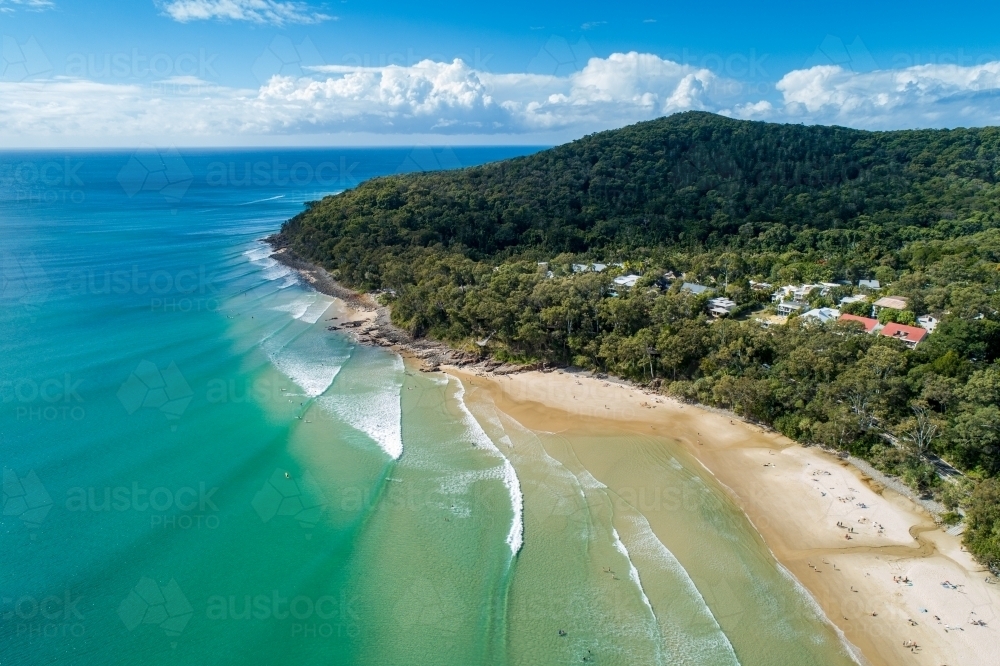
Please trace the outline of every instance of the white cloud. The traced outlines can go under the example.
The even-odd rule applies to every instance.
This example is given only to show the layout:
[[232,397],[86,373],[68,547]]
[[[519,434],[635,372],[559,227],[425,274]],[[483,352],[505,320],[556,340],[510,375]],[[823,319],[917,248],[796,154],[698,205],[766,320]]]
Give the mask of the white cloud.
[[278,25],[291,24],[310,24],[337,19],[328,15],[312,10],[306,3],[293,0],[164,0],[161,5],[166,14],[175,20],[183,23],[192,21],[218,19]]
[[44,11],[53,8],[55,5],[52,0],[0,0],[0,13],[12,13],[18,8],[22,8],[28,11]]
[[0,81],[0,145],[78,145],[84,138],[89,142],[163,140],[174,142],[262,142],[261,137],[303,137],[346,133],[378,137],[436,136],[447,142],[453,137],[482,137],[482,141],[560,141],[684,110],[701,109],[742,118],[845,125],[875,129],[1000,124],[1000,61],[971,67],[933,65],[860,73],[832,64],[788,72],[776,85],[776,92],[770,99],[749,98],[740,83],[704,69],[636,52],[588,58],[577,72],[493,74],[475,69],[459,59],[451,62],[422,61],[410,66],[363,67],[341,66],[303,66],[299,75],[274,75],[255,88],[232,88],[182,75],[150,84],[105,83],[67,77],[51,78],[51,67],[22,68]]
[[204,83],[193,77],[175,77],[151,86],[102,83],[66,78],[0,84],[0,137],[21,135],[68,136],[135,136],[172,134],[180,137],[338,132],[376,132],[386,134],[528,134],[563,130],[570,136],[627,124],[680,110],[718,107],[723,101],[716,77],[709,71],[667,61],[650,54],[627,53],[591,59],[582,70],[565,76],[533,74],[493,74],[475,70],[460,59],[449,63],[426,60],[410,66],[365,67],[321,66],[307,68],[309,76],[273,76],[257,89],[238,89]]
[[782,96],[783,105],[767,108],[758,103],[733,107],[732,114],[741,117],[769,117],[773,119],[845,125],[873,129],[1000,125],[1000,61],[972,66],[944,65],[924,65],[898,69],[858,73],[837,65],[824,65],[788,72],[775,86]]

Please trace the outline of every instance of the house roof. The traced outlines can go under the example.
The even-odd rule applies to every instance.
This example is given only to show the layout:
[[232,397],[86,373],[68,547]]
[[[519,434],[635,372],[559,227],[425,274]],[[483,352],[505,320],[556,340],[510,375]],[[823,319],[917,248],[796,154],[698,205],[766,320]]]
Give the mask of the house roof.
[[922,328],[905,325],[893,322],[886,325],[880,332],[881,335],[898,339],[915,344],[920,342],[928,334],[926,330]]
[[876,290],[880,289],[880,282],[877,280],[859,280],[858,285],[859,287],[872,289]]
[[873,306],[901,310],[905,310],[908,306],[908,299],[900,296],[890,296],[881,298],[874,302]]
[[711,290],[706,286],[694,283],[684,282],[682,285],[681,291],[688,291],[694,294],[701,294]]
[[875,319],[848,314],[841,314],[839,318],[840,321],[853,321],[860,322],[864,327],[866,332],[871,333],[878,326],[879,322]]
[[628,275],[615,277],[613,281],[615,284],[623,286],[632,287],[637,283],[641,276],[633,274]]
[[824,307],[810,310],[802,314],[801,317],[807,317],[816,319],[822,323],[826,323],[837,319],[840,314],[839,310]]

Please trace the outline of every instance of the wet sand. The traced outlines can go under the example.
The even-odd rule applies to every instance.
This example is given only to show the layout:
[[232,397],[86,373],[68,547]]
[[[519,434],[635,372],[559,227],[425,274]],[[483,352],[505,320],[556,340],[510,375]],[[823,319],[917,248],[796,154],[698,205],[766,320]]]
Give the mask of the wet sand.
[[[487,391],[497,408],[532,430],[551,432],[625,431],[667,437],[676,442],[678,451],[701,464],[745,513],[775,557],[805,587],[850,644],[871,664],[1000,664],[1000,586],[985,583],[988,573],[962,549],[960,539],[937,528],[929,515],[906,498],[880,486],[840,459],[816,448],[808,448],[722,413],[684,404],[610,381],[564,372],[529,372],[504,376],[487,376],[468,369],[445,367],[469,386]],[[624,459],[636,452],[586,449],[574,452],[582,464],[624,498],[653,486],[652,480],[643,478],[642,465]],[[654,532],[665,542],[677,512],[642,511]]]

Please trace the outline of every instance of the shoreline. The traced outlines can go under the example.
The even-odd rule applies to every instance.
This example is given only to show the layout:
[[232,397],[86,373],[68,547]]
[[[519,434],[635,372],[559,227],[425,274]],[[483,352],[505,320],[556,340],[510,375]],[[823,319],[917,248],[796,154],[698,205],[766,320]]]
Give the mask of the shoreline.
[[[497,408],[531,429],[562,433],[614,431],[665,437],[705,469],[743,513],[780,566],[803,588],[864,662],[875,666],[905,664],[1000,664],[1000,654],[991,654],[983,648],[1000,642],[1000,586],[985,583],[989,572],[962,549],[960,538],[942,531],[922,507],[868,476],[842,458],[815,447],[805,447],[755,425],[623,385],[565,371],[493,377],[464,368],[446,367],[445,371],[488,392]],[[661,541],[667,536],[667,525],[654,513],[645,515]],[[987,626],[971,624],[981,619]]]
[[455,349],[443,343],[423,338],[415,339],[406,331],[391,323],[390,308],[378,303],[373,294],[360,294],[339,284],[325,269],[296,255],[285,243],[280,232],[259,240],[272,248],[271,258],[297,272],[302,279],[318,292],[341,300],[355,316],[351,318],[352,325],[342,330],[361,344],[385,347],[406,357],[421,361],[421,371],[437,371],[443,365],[453,365],[459,367],[475,366],[498,375],[504,375],[538,369],[538,366],[525,366],[501,363],[466,351]]
[[298,272],[315,290],[343,301],[353,324],[342,329],[361,344],[386,347],[421,364],[420,371],[442,371],[490,393],[497,407],[529,428],[551,431],[572,430],[584,426],[647,432],[650,427],[675,442],[711,475],[747,518],[781,567],[803,588],[865,664],[1000,664],[1000,654],[988,654],[982,647],[1000,643],[1000,585],[987,585],[988,572],[965,552],[958,537],[942,531],[926,508],[839,456],[816,447],[804,447],[771,430],[716,409],[682,403],[630,383],[585,373],[502,364],[428,340],[416,340],[390,322],[389,308],[378,304],[371,294],[358,294],[339,285],[325,270],[293,255],[277,234],[263,240],[275,250],[271,257]]

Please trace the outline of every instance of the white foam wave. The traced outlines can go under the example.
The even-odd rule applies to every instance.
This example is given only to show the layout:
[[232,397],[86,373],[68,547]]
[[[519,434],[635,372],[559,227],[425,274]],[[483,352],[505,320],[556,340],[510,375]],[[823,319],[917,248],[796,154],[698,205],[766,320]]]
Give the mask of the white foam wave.
[[264,269],[261,274],[263,278],[269,281],[272,281],[284,278],[292,273],[291,269],[285,266],[276,262],[274,264],[265,268]]
[[309,324],[316,324],[323,315],[331,306],[334,301],[323,296],[317,296],[315,300],[308,306],[306,310],[300,318],[303,321]]
[[274,250],[268,245],[260,242],[254,247],[243,252],[243,255],[247,257],[250,262],[257,262],[268,258],[273,254]]
[[698,600],[701,612],[716,628],[716,638],[704,647],[710,652],[716,654],[719,648],[730,657],[730,663],[739,666],[739,661],[731,644],[704,598],[685,569],[672,553],[656,536],[645,517],[640,514],[628,514],[623,518],[630,522],[634,536],[633,549],[638,553],[657,561],[660,569],[670,572],[678,580],[687,595]]
[[638,589],[645,605],[655,619],[655,613],[639,577],[639,573],[632,560],[627,549],[621,540],[616,528],[612,528],[612,533],[615,549],[625,557],[629,565],[629,578],[634,582]]
[[285,312],[289,313],[293,319],[300,320],[305,314],[314,301],[307,295],[303,295],[290,302],[272,308],[274,311]]
[[284,195],[277,195],[275,196],[242,203],[235,205],[239,206],[243,206],[275,200],[279,199],[284,198]]
[[300,295],[290,302],[273,307],[273,311],[287,312],[295,319],[311,325],[317,323],[322,316],[332,305],[333,300],[316,292],[310,292]]
[[259,240],[255,246],[243,252],[243,254],[248,260],[252,264],[261,268],[261,274],[264,279],[270,281],[286,278],[294,273],[291,269],[282,264],[272,257],[274,253],[274,249]]
[[[305,395],[311,398],[317,397],[327,390],[351,355],[351,347],[339,348],[331,347],[327,337],[314,326],[279,318],[271,323],[274,328],[261,339],[260,346],[274,367],[303,389]],[[271,309],[288,312],[299,319],[314,301],[298,299]]]
[[295,351],[269,344],[265,342],[262,346],[270,361],[276,368],[301,388],[307,397],[314,398],[321,395],[330,387],[345,363],[349,358],[349,354],[341,357],[326,354],[321,360],[310,355],[301,355]]
[[576,475],[581,486],[590,489],[603,490],[608,489],[606,485],[598,480],[586,469],[581,469],[579,473]]
[[494,444],[467,407],[464,401],[465,390],[463,384],[456,379],[458,387],[455,396],[456,401],[463,416],[463,420],[476,445],[492,453],[501,459],[500,478],[509,492],[513,515],[511,525],[507,538],[507,542],[512,551],[512,555],[517,555],[523,544],[523,495],[521,489],[520,482],[512,465],[508,459]]
[[364,383],[344,387],[344,392],[319,398],[316,402],[352,427],[366,434],[387,454],[395,461],[401,457],[403,450],[401,422],[402,416],[401,401],[402,377],[404,370],[403,358],[393,355],[389,366],[380,367],[373,362],[367,364],[363,377]]
[[795,590],[807,604],[815,619],[826,624],[834,630],[846,654],[858,664],[864,663],[860,650],[849,640],[841,629],[829,619],[814,597],[790,571],[774,558],[780,574],[792,583]]

